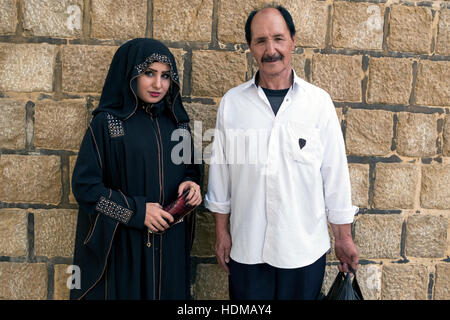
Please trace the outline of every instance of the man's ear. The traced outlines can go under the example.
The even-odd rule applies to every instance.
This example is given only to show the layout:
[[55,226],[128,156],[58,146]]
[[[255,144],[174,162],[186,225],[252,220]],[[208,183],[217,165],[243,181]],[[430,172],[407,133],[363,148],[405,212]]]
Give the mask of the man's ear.
[[295,38],[296,34],[294,34],[291,38],[291,39],[293,43],[293,49],[291,50],[295,50]]

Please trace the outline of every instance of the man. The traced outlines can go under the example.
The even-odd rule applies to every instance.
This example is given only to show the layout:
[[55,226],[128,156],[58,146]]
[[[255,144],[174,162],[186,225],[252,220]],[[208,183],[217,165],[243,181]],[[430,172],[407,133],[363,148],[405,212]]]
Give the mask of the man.
[[[320,292],[325,269],[325,256],[330,247],[327,224],[329,220],[335,237],[335,253],[340,261],[339,270],[347,272],[350,266],[356,271],[358,260],[358,252],[351,235],[351,224],[358,209],[351,204],[351,190],[344,144],[339,122],[330,96],[324,91],[297,77],[291,65],[291,54],[295,47],[295,27],[288,11],[280,6],[271,6],[252,12],[248,18],[245,29],[247,42],[259,68],[253,79],[228,91],[221,101],[218,112],[210,166],[208,190],[204,205],[215,214],[216,228],[216,255],[219,263],[229,274],[230,299],[316,299]],[[253,142],[257,136],[258,162],[236,161],[233,156],[236,150],[247,160],[254,154]],[[238,144],[235,139],[243,130],[246,134]],[[249,134],[250,130],[258,131],[253,135]]]

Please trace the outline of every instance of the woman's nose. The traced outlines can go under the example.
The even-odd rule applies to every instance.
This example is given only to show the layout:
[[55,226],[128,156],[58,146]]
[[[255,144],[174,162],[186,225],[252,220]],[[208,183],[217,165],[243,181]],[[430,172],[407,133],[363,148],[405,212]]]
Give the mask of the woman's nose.
[[161,86],[161,78],[160,76],[156,76],[154,79],[153,85],[154,87],[159,89]]

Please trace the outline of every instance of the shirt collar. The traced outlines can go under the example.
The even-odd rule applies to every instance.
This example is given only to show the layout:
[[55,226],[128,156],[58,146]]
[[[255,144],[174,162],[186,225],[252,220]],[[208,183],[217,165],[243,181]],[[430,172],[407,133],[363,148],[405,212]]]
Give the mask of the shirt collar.
[[[247,81],[244,85],[245,88],[250,88],[248,87],[254,86],[256,89],[258,86],[256,81],[256,77],[259,71],[260,70],[258,70],[249,81]],[[293,75],[293,87],[302,87],[302,79],[299,77],[297,75],[294,69],[292,69]]]

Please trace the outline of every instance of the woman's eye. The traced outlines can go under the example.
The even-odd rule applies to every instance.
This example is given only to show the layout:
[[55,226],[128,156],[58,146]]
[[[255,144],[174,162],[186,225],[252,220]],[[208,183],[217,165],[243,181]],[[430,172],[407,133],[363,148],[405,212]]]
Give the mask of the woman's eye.
[[163,74],[162,77],[164,79],[169,79],[170,77],[170,75],[168,74]]
[[146,71],[143,73],[147,76],[152,76],[153,74],[153,72],[151,71]]

